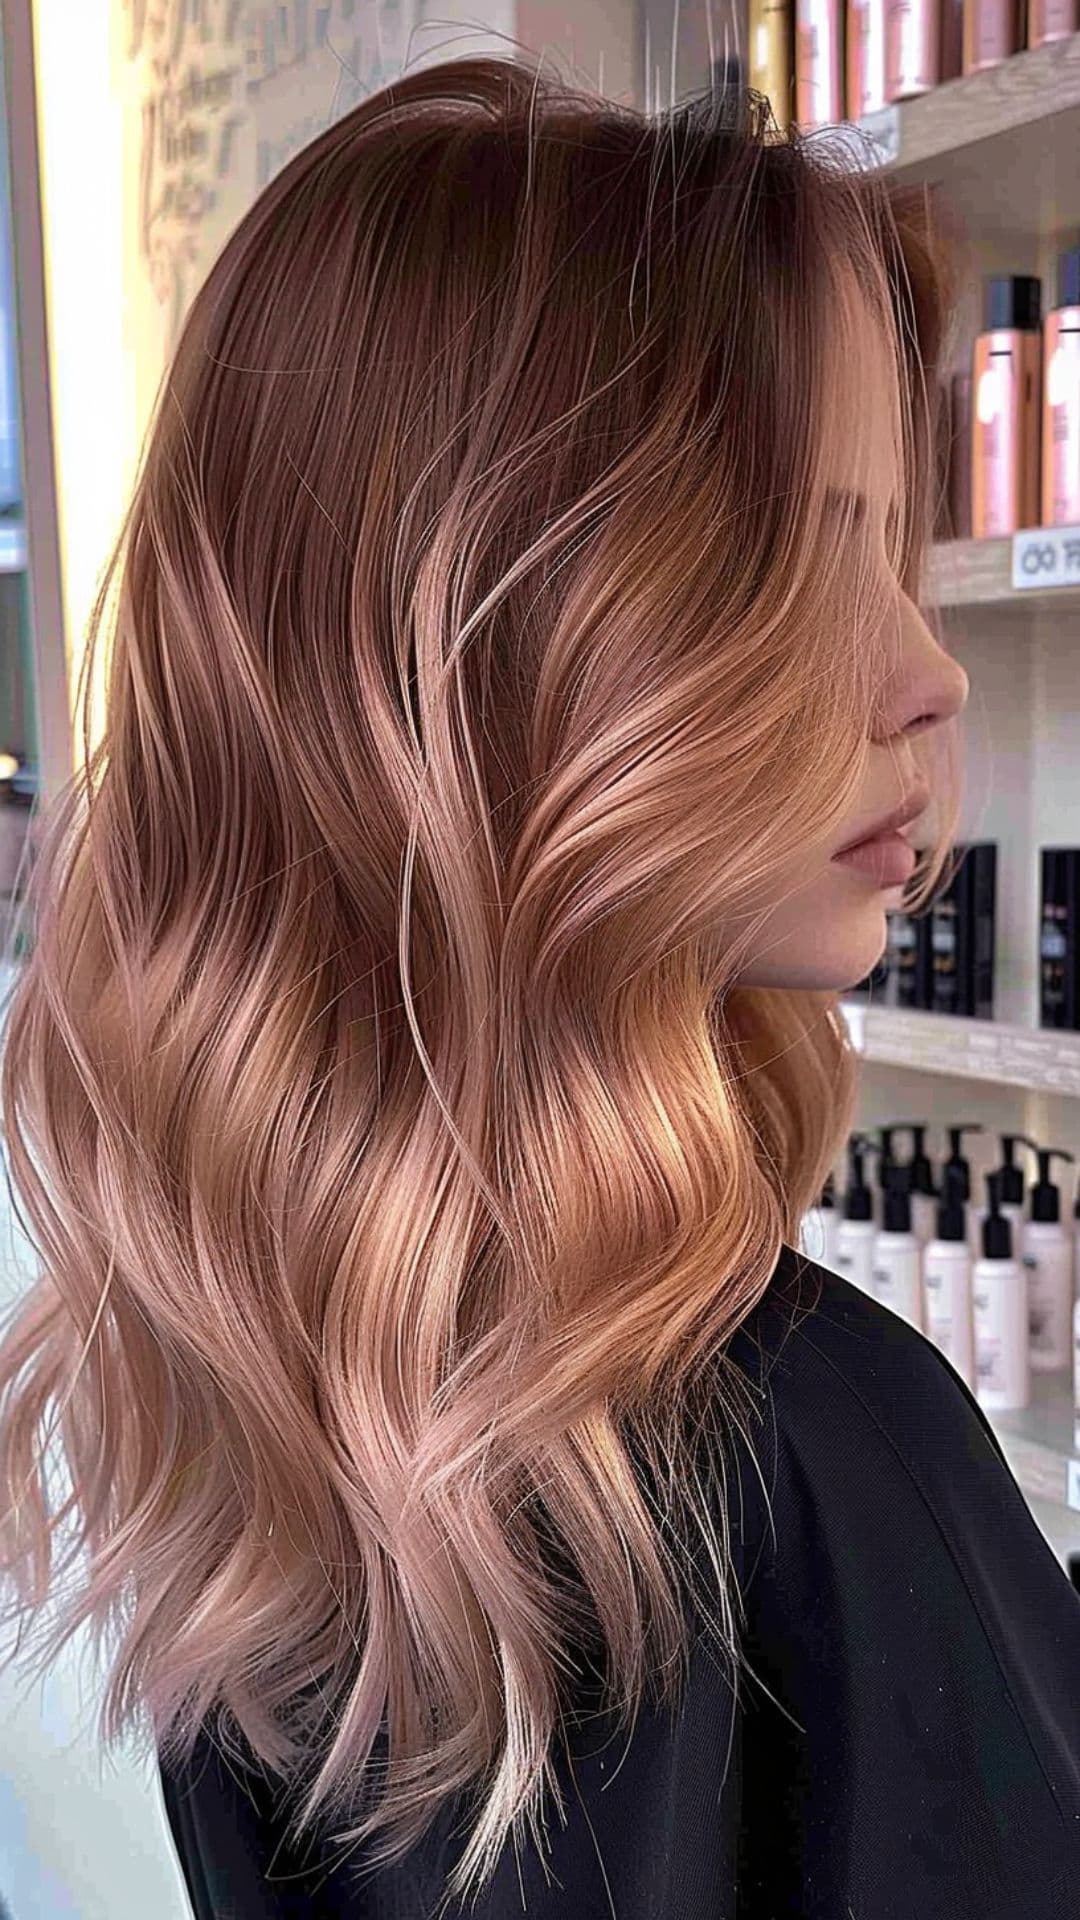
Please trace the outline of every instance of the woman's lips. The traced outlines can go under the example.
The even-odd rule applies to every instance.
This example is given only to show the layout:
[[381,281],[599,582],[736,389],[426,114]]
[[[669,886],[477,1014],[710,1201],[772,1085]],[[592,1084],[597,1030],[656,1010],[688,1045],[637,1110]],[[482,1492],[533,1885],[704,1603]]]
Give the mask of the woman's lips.
[[868,838],[833,856],[833,862],[866,874],[880,887],[888,887],[905,883],[914,871],[918,857],[910,842],[899,832],[891,831]]

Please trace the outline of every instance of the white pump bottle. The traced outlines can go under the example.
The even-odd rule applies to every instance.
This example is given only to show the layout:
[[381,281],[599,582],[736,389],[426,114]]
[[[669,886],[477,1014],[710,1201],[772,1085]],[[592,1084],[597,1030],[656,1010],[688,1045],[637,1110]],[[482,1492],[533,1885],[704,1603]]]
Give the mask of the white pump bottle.
[[1027,1280],[1024,1268],[1012,1255],[1012,1221],[1001,1211],[999,1171],[986,1176],[990,1202],[982,1227],[982,1252],[973,1269],[973,1293],[977,1398],[985,1410],[1023,1409],[1030,1403]]
[[1029,1357],[1032,1370],[1044,1372],[1067,1368],[1071,1358],[1074,1275],[1073,1237],[1060,1222],[1060,1189],[1049,1178],[1051,1158],[1060,1158],[1073,1162],[1074,1155],[1056,1148],[1038,1148],[1039,1177],[1030,1192],[1030,1216],[1021,1229],[1021,1247],[1027,1274],[1029,1321]]

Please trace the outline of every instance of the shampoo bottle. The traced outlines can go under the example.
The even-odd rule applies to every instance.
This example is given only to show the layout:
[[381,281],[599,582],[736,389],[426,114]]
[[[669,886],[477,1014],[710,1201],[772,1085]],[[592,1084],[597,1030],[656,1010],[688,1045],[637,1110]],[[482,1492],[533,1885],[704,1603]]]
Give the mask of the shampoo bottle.
[[957,1371],[971,1391],[975,1391],[974,1321],[971,1255],[966,1241],[963,1193],[954,1178],[943,1177],[943,1196],[937,1207],[936,1232],[923,1249],[923,1284],[926,1333]]
[[[1027,1146],[1037,1155],[1039,1151],[1038,1144],[1025,1135],[1003,1133],[999,1136],[1003,1156],[1001,1166],[995,1170],[999,1176],[1000,1211],[1010,1222],[1013,1232],[1012,1246],[1019,1248],[1020,1234],[1025,1218],[1025,1191],[1023,1170],[1014,1163],[1013,1153],[1015,1144],[1019,1142]],[[974,1256],[978,1257],[981,1244],[981,1229],[988,1212],[987,1207],[971,1208],[969,1217],[974,1239],[972,1250]]]
[[941,78],[941,0],[885,0],[887,77],[888,100],[896,101],[919,95],[938,85]]
[[1041,509],[1043,525],[1080,526],[1080,245],[1060,255],[1058,263],[1058,304],[1047,314],[1044,328]]
[[1042,342],[1040,308],[1041,282],[1034,276],[991,276],[986,283],[984,330],[975,339],[973,367],[974,408],[972,430],[972,532],[975,540],[1001,536],[1038,525],[1041,499],[1040,447]]
[[986,1176],[989,1205],[981,1229],[982,1250],[973,1270],[973,1299],[977,1397],[984,1410],[1002,1410],[1026,1407],[1030,1401],[1030,1376],[1028,1352],[1027,1284],[1024,1269],[1012,1255],[1012,1222],[1001,1210],[999,1171]]
[[909,1124],[907,1128],[913,1138],[913,1155],[907,1167],[907,1182],[911,1200],[912,1229],[922,1248],[933,1237],[936,1229],[939,1197],[935,1188],[931,1163],[924,1146],[927,1124]]
[[910,1202],[904,1169],[896,1169],[896,1173],[884,1190],[884,1225],[874,1240],[872,1271],[872,1290],[875,1297],[919,1330],[923,1331],[921,1247],[911,1229]]
[[965,75],[982,71],[1010,57],[1020,46],[1020,13],[1019,0],[964,0],[962,70]]
[[794,100],[794,0],[749,0],[749,85],[768,98],[778,128],[785,131],[791,123]]
[[863,1176],[864,1153],[872,1148],[872,1143],[859,1133],[854,1133],[848,1138],[849,1178],[844,1195],[844,1217],[837,1232],[836,1271],[866,1292],[872,1292],[873,1251],[877,1230],[873,1217],[872,1193]]
[[1021,1230],[1021,1243],[1027,1275],[1029,1316],[1029,1364],[1035,1372],[1068,1368],[1071,1354],[1074,1264],[1073,1236],[1060,1222],[1060,1188],[1049,1179],[1051,1159],[1057,1157],[1073,1162],[1074,1156],[1062,1149],[1038,1148],[1039,1178],[1030,1191],[1030,1217]]
[[898,1162],[893,1151],[893,1134],[904,1130],[901,1122],[879,1126],[876,1130],[880,1140],[875,1149],[879,1154],[876,1188],[874,1192],[874,1219],[880,1229],[884,1224],[884,1196],[890,1188],[900,1185],[907,1187],[907,1166]]
[[942,1189],[943,1195],[946,1182],[952,1183],[964,1209],[965,1236],[973,1262],[978,1253],[973,1220],[973,1209],[970,1202],[971,1183],[969,1162],[962,1152],[963,1135],[970,1131],[983,1131],[981,1123],[962,1123],[946,1129],[950,1150],[949,1155],[942,1165]]
[[886,85],[886,32],[885,9],[880,0],[847,0],[846,21],[846,114],[851,120],[880,111],[889,103]]
[[1080,27],[1080,5],[1077,0],[1027,0],[1027,47],[1032,48],[1056,41],[1070,38]]
[[844,117],[843,0],[795,0],[795,115],[800,127],[807,130],[840,122]]

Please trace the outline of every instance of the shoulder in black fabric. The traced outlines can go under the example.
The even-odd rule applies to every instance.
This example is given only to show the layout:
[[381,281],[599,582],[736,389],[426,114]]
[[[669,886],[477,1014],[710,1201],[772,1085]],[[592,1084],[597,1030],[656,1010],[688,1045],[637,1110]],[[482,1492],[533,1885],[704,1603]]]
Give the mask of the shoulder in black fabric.
[[[483,1920],[965,1920],[1078,1920],[1080,1902],[1080,1600],[1035,1523],[980,1406],[939,1351],[902,1319],[840,1277],[785,1248],[771,1286],[731,1342],[728,1356],[761,1400],[748,1448],[734,1434],[725,1499],[744,1610],[738,1701],[708,1635],[693,1635],[688,1685],[677,1714],[644,1706],[628,1735],[600,1715],[575,1722],[554,1755],[567,1824],[550,1808],[547,1867],[532,1847],[504,1855],[485,1894],[459,1911]],[[167,1806],[200,1920],[458,1920],[442,1896],[469,1827],[466,1809],[451,1806],[404,1866],[357,1882],[355,1856],[331,1872],[329,1847],[301,1862],[283,1855],[275,1798],[257,1783],[247,1791],[206,1747],[180,1812],[177,1782],[167,1786]]]

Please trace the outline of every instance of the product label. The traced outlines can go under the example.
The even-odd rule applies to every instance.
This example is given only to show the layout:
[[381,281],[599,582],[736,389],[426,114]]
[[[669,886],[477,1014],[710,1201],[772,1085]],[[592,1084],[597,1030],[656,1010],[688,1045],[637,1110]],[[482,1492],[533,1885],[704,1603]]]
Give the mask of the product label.
[[887,1304],[891,1304],[892,1288],[892,1276],[888,1269],[873,1267],[872,1272],[872,1290],[875,1297]]
[[993,1326],[990,1291],[977,1285],[973,1291],[976,1374],[978,1385],[996,1390],[1003,1388],[1004,1379],[1000,1338]]
[[1043,527],[1016,532],[1012,540],[1012,561],[1011,584],[1015,590],[1042,590],[1057,586],[1075,586],[1080,583],[1080,526],[1068,527]]
[[947,1357],[951,1357],[953,1322],[948,1295],[944,1285],[944,1278],[941,1273],[932,1269],[925,1269],[923,1282],[928,1336],[940,1347]]
[[1053,1333],[1053,1310],[1054,1306],[1052,1277],[1030,1256],[1025,1256],[1022,1263],[1028,1270],[1028,1318],[1029,1338],[1030,1346],[1041,1351],[1051,1348]]

